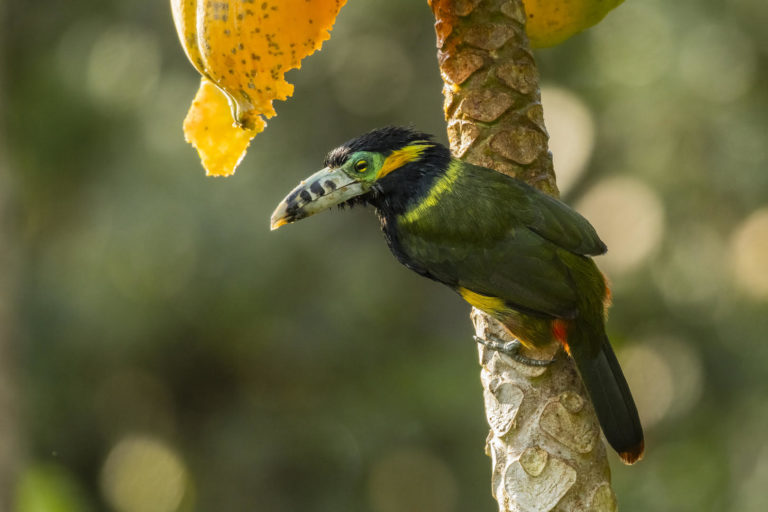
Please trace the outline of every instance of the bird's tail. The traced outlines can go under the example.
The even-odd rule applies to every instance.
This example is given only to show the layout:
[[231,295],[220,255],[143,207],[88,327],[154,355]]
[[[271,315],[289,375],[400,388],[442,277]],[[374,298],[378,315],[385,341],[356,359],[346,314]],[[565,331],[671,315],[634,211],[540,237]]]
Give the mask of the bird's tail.
[[[569,340],[567,349],[575,361],[580,374],[591,399],[605,437],[626,464],[633,464],[642,458],[644,451],[644,440],[642,428],[636,407],[625,378],[608,339],[601,326],[597,334],[576,324],[568,336]],[[595,351],[596,342],[600,344]]]

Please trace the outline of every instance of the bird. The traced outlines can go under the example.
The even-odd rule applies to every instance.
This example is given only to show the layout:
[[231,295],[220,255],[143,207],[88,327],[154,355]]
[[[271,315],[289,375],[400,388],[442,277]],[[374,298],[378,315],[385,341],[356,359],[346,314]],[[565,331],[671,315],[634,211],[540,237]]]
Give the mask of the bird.
[[[633,464],[644,455],[644,436],[636,405],[605,330],[606,312],[611,299],[607,281],[591,257],[606,253],[607,247],[587,220],[563,202],[511,176],[459,160],[431,135],[404,127],[390,126],[377,129],[347,141],[327,154],[323,169],[305,179],[283,199],[270,218],[272,230],[336,206],[370,205],[376,210],[389,249],[398,261],[416,273],[443,284],[457,292],[465,301],[499,321],[515,339],[515,347],[546,347],[557,341],[574,361],[589,396],[606,439],[625,464]],[[477,340],[513,356],[519,352],[500,340]],[[521,362],[547,364],[522,357]]]

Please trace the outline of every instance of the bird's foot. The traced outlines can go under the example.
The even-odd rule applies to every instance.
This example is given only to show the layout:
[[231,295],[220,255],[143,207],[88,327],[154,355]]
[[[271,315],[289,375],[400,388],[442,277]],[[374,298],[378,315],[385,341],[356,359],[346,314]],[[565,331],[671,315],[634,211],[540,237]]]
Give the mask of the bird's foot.
[[547,366],[555,362],[555,359],[545,360],[534,359],[526,356],[521,353],[522,345],[520,341],[516,339],[510,341],[506,341],[493,337],[487,339],[476,336],[473,337],[475,341],[482,344],[488,348],[505,354],[521,364],[537,367]]

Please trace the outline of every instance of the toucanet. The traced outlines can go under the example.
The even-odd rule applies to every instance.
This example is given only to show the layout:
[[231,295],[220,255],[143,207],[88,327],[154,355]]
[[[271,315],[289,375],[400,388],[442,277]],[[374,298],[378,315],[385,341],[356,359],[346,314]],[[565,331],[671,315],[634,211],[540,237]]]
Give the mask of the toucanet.
[[325,168],[310,176],[286,196],[271,217],[272,230],[338,205],[371,204],[376,210],[390,250],[405,267],[456,290],[468,303],[499,320],[523,346],[546,346],[557,340],[575,362],[593,404],[606,439],[628,465],[642,458],[644,447],[643,432],[631,393],[605,332],[605,314],[610,295],[606,280],[590,257],[605,253],[606,247],[588,221],[564,203],[510,176],[452,158],[450,151],[427,134],[400,127],[388,127],[369,132],[334,149],[326,157]]

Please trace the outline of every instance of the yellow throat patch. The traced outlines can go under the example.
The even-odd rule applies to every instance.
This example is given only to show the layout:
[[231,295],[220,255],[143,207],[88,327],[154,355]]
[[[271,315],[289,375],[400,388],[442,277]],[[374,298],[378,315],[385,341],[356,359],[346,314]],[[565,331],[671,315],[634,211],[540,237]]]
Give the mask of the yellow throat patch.
[[408,163],[412,162],[419,159],[422,152],[433,145],[427,141],[418,141],[393,152],[385,159],[383,164],[376,177],[377,180]]

